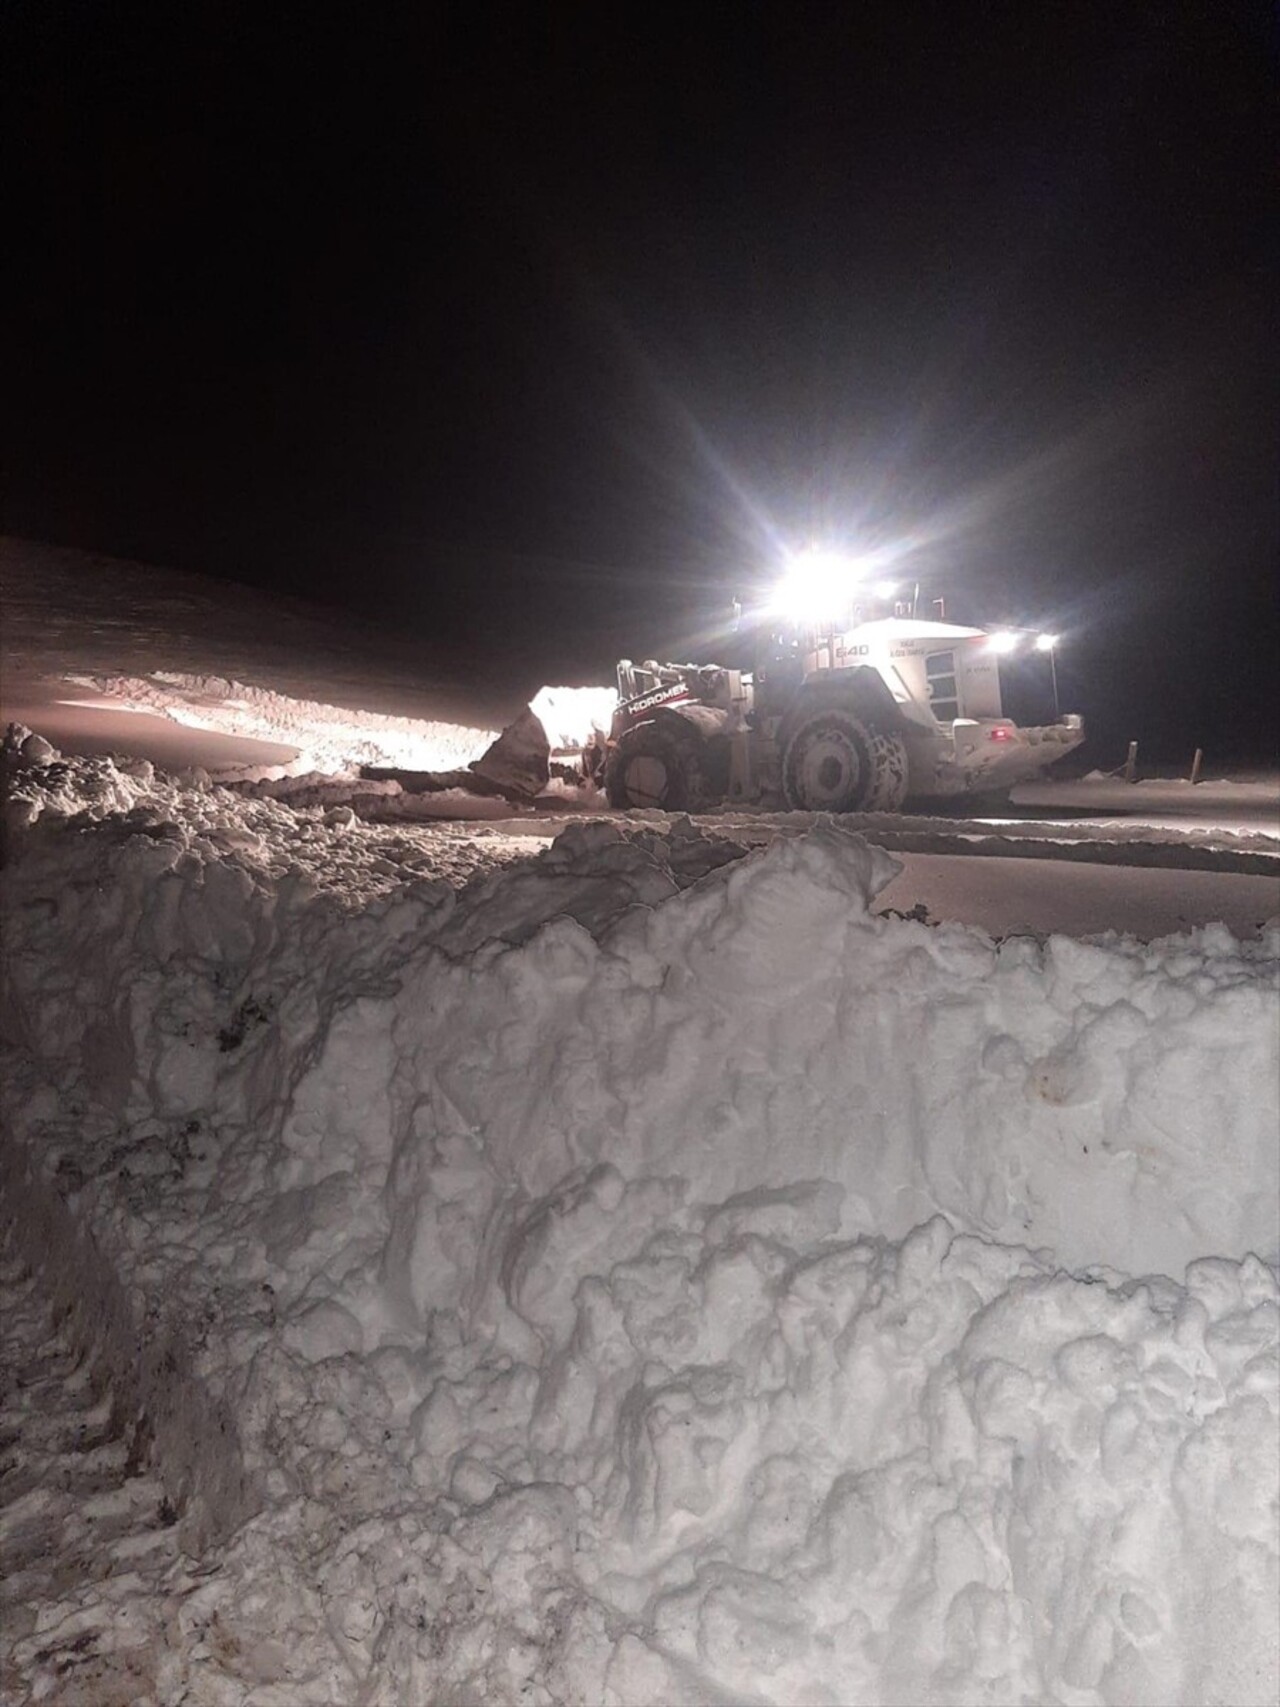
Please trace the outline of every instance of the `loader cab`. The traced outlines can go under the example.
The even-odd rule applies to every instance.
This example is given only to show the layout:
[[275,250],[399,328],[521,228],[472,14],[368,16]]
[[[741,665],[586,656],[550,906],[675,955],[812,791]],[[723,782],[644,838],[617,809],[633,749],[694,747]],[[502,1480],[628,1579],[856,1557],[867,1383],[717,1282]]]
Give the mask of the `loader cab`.
[[793,630],[772,629],[761,637],[754,664],[754,709],[762,717],[782,716],[805,679],[805,661],[799,637]]

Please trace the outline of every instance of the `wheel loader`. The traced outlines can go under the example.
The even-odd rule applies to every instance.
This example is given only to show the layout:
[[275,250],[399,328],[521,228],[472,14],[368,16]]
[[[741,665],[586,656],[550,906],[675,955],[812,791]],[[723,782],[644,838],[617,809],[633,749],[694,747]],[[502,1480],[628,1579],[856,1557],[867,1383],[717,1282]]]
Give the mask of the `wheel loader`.
[[[829,572],[818,582],[824,597],[814,599],[814,565],[806,560],[791,578],[792,609],[769,607],[754,623],[757,650],[750,670],[712,664],[619,661],[616,703],[609,726],[557,757],[603,786],[614,808],[696,812],[727,803],[839,813],[899,811],[905,804],[1001,794],[1015,783],[1033,778],[1082,744],[1082,717],[1057,709],[1056,637],[1025,630],[992,630],[948,623],[940,600],[922,617],[919,589],[903,600],[890,588],[844,591],[832,599]],[[545,780],[548,748],[543,745],[540,766]]]

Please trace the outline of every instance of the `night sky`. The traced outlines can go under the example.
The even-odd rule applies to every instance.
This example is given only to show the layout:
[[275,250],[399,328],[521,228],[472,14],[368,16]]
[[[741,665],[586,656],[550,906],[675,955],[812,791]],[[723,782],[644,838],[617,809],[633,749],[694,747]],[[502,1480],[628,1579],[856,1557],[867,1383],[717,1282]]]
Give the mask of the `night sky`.
[[808,537],[903,548],[902,571],[947,594],[951,612],[1060,630],[1066,684],[1106,744],[1134,735],[1177,758],[1186,743],[1256,759],[1275,746],[1277,494],[1276,42],[1267,4],[1013,4],[533,5],[69,4],[9,2],[3,24],[10,194],[5,267],[17,292],[7,342],[4,530],[335,601],[455,647],[459,661],[504,655],[605,680],[615,655],[680,642]]

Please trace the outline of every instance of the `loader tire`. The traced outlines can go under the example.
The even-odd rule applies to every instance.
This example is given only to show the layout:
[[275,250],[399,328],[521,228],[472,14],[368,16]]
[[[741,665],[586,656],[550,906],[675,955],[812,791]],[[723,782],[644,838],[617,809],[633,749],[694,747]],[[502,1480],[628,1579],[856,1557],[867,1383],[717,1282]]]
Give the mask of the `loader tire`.
[[866,810],[881,812],[897,812],[902,808],[908,793],[908,757],[905,743],[901,735],[873,728],[868,730],[875,781],[872,801]]
[[624,734],[609,756],[605,782],[607,800],[615,809],[656,809],[668,812],[697,811],[703,803],[694,740],[687,740],[669,728],[647,723]]
[[840,813],[898,810],[907,795],[907,752],[901,736],[872,727],[845,710],[830,708],[815,712],[796,727],[784,745],[782,761],[783,793],[791,809]]

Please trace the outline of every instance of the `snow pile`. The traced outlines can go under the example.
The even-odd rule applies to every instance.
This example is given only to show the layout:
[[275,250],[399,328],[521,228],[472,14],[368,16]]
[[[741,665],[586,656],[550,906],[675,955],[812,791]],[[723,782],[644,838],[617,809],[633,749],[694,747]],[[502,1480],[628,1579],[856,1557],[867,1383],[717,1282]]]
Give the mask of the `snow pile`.
[[[318,806],[330,811],[349,807],[352,815],[368,822],[393,822],[509,820],[528,815],[533,808],[496,795],[481,795],[459,786],[439,787],[411,793],[395,778],[370,777],[352,778],[312,772],[281,777],[265,766],[248,774],[217,774],[218,784],[253,798],[284,801],[294,810]],[[576,791],[573,797],[576,803],[582,798]]]
[[[125,864],[136,870],[143,860],[142,847],[150,843],[157,873],[173,869],[191,876],[222,860],[240,875],[222,882],[230,893],[283,883],[305,900],[320,894],[350,912],[387,896],[422,891],[437,899],[440,883],[454,887],[544,849],[543,837],[494,836],[468,823],[422,823],[397,810],[414,802],[393,782],[334,783],[326,779],[300,778],[284,803],[255,788],[231,792],[198,767],[173,777],[156,771],[150,761],[51,757],[48,762],[14,766],[10,752],[4,775],[3,827],[8,839],[27,837],[29,858],[49,861],[49,887],[63,874],[74,884],[86,854],[78,838],[100,825],[99,860],[108,847],[126,844]],[[381,827],[365,822],[351,802],[396,821]],[[110,872],[94,878],[105,886],[115,880]]]
[[[565,919],[554,921],[518,957],[444,967],[425,955],[403,969],[394,1052],[413,1104],[426,1095],[462,1111],[502,1180],[537,1198],[571,1170],[608,1161],[629,1177],[678,1174],[702,1197],[819,1178],[844,1194],[839,1230],[899,1236],[938,1210],[988,1237],[1050,1246],[1062,1262],[1173,1272],[1205,1252],[1276,1255],[1280,1065],[1273,982],[1280,931],[1246,945],[1216,926],[1158,945],[1012,939],[998,946],[970,928],[877,918],[866,903],[897,869],[890,857],[831,826],[772,846],[648,910],[627,912],[597,943]],[[594,826],[597,878],[578,870],[574,890],[631,863],[633,846],[611,825]],[[444,924],[437,941],[479,947],[470,919]],[[390,1110],[388,1153],[404,1143],[411,1110]],[[535,872],[517,871],[501,888],[549,881],[554,853]],[[328,1084],[336,1073],[319,1057],[313,1070]]]
[[[604,1172],[534,1216],[535,1257],[506,1253],[513,1291],[546,1342],[541,1360],[446,1364],[414,1419],[417,1480],[459,1505],[446,1558],[471,1593],[484,1594],[494,1567],[524,1586],[525,1642],[556,1628],[568,1578],[583,1578],[594,1603],[571,1605],[579,1642],[559,1660],[571,1689],[553,1699],[839,1701],[1264,1701],[1275,1677],[1275,1275],[1255,1260],[1193,1264],[1186,1283],[1089,1285],[1019,1251],[960,1236],[937,1218],[898,1243],[836,1241],[818,1189],[750,1194],[672,1224],[672,1199]],[[498,1699],[513,1695],[512,1659],[494,1653],[478,1677],[455,1633],[446,1685]]]
[[[400,880],[357,906],[321,889],[293,853],[265,851],[291,814],[281,803],[198,789],[166,797],[166,833],[141,833],[123,816],[36,812],[7,870],[7,1152],[72,1218],[165,1331],[185,1330],[192,1377],[237,1420],[236,1451],[257,1504],[204,1582],[142,1581],[137,1593],[171,1597],[171,1690],[189,1700],[537,1702],[1264,1702],[1275,1698],[1277,1561],[1278,931],[1244,944],[1215,926],[1160,943],[1010,940],[875,915],[869,904],[897,862],[831,825],[749,854],[692,827],[575,826],[542,854],[466,884]],[[18,1657],[31,1672],[63,1624],[53,1606]]]
[[160,671],[148,677],[98,677],[72,678],[130,709],[160,713],[189,728],[295,747],[299,756],[287,769],[295,773],[349,774],[366,765],[442,772],[465,767],[487,749],[496,733],[451,723],[405,718],[295,699],[271,690],[214,677]]

